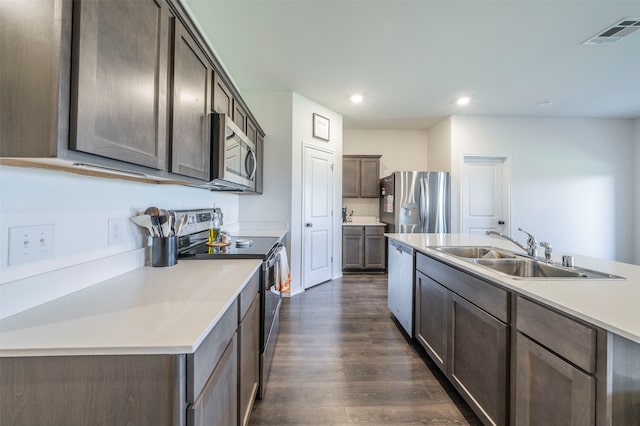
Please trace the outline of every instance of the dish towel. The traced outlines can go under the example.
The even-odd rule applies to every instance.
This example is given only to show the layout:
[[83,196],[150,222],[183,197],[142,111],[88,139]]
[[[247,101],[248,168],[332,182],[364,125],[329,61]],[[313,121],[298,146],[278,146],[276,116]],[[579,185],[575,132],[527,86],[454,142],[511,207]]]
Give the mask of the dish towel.
[[276,290],[282,292],[290,292],[290,286],[291,278],[288,260],[285,246],[282,246],[279,251],[279,255],[280,257],[276,271]]

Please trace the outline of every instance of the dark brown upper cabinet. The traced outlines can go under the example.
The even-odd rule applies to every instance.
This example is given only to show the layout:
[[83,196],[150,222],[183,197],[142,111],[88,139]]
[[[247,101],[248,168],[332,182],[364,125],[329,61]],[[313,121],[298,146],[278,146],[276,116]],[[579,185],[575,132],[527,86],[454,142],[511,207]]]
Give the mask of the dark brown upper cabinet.
[[379,171],[380,155],[343,155],[343,192],[341,196],[351,198],[378,198],[380,193],[379,177]]
[[241,104],[236,100],[234,100],[233,112],[233,116],[232,118],[235,124],[245,133],[247,129],[247,118],[248,116],[247,112]]
[[163,0],[125,0],[116,2],[106,1],[84,1],[74,3],[74,39],[73,46],[70,145],[71,149],[161,170],[167,170],[167,119],[169,59],[170,42],[169,37],[170,13],[167,3]]
[[182,175],[205,180],[210,180],[210,151],[211,147],[210,138],[210,119],[213,70],[205,55],[182,24],[176,20],[175,25],[174,49],[173,98],[172,147],[171,172]]
[[230,117],[233,117],[233,106],[234,98],[231,91],[218,72],[214,72],[213,81],[213,97],[212,108],[214,112],[225,114]]
[[56,18],[56,10],[59,6],[53,0],[29,5],[15,2],[0,6],[0,57],[2,58],[0,86],[0,124],[0,157],[26,157],[55,155],[57,142],[58,89],[60,37],[61,33],[60,20]]

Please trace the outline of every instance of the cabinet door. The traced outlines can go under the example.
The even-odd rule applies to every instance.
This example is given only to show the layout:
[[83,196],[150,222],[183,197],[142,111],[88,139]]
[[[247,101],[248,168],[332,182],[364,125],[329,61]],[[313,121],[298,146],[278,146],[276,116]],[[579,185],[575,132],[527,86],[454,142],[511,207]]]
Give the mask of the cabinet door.
[[246,132],[247,120],[247,114],[244,108],[240,104],[237,100],[234,100],[233,111],[233,120],[236,125],[244,132]]
[[60,27],[56,20],[56,8],[60,7],[60,2],[25,2],[3,2],[0,14],[0,56],[2,60],[2,76],[0,80],[0,121],[0,157],[19,156],[50,156],[56,154],[58,105],[57,86],[60,71],[59,67]]
[[484,311],[453,293],[450,320],[452,325],[451,336],[451,343],[449,349],[450,374],[453,384],[472,407],[476,413],[480,417],[487,423],[502,425],[506,424],[508,394],[507,390],[509,365],[508,360],[508,339],[509,327]]
[[212,373],[205,387],[193,404],[187,408],[187,426],[238,425],[238,370],[237,347],[237,338],[235,334],[225,350],[218,364]]
[[518,332],[517,339],[517,352],[515,412],[515,425],[538,426],[588,425],[594,425],[595,389],[595,378],[591,377]]
[[215,112],[225,114],[231,118],[233,115],[233,96],[231,91],[228,86],[224,82],[220,74],[214,71],[213,82],[213,98],[212,107]]
[[449,299],[449,291],[441,285],[420,272],[416,270],[416,288],[417,292],[416,296],[418,303],[417,310],[416,327],[417,339],[440,369],[446,373],[447,361],[447,350]]
[[239,355],[240,360],[239,401],[239,412],[240,424],[244,425],[248,424],[253,405],[257,392],[259,377],[259,346],[260,326],[259,293],[249,308],[245,316],[240,323],[239,328],[239,338],[240,342]]
[[365,198],[378,198],[380,195],[379,180],[380,182],[379,171],[379,159],[363,158],[361,161],[361,168],[360,197]]
[[210,105],[212,70],[205,55],[200,49],[181,23],[176,20],[174,46],[174,74],[172,150],[171,172],[203,180],[210,180]]
[[76,150],[166,171],[167,141],[167,105],[169,34],[169,14],[168,7],[164,0],[125,0],[116,2],[108,1],[90,1],[74,3],[75,13],[71,129],[70,148]]
[[384,227],[380,226],[365,226],[364,257],[365,255],[364,266],[365,269],[385,269],[385,263],[386,243],[384,235]]
[[246,125],[246,134],[249,139],[253,142],[255,143],[257,138],[257,125],[249,118],[247,118]]
[[342,188],[343,192],[342,197],[359,197],[360,191],[360,166],[361,164],[359,160],[354,158],[343,158],[343,181]]
[[343,270],[350,269],[360,270],[364,268],[364,228],[357,226],[343,226],[342,253],[342,264]]

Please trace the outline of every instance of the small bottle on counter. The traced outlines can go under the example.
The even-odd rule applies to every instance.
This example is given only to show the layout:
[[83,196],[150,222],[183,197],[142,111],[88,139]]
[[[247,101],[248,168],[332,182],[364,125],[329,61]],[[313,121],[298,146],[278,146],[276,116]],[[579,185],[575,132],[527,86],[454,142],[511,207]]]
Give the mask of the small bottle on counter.
[[211,215],[209,231],[208,241],[209,245],[220,241],[220,234],[221,218],[219,213],[219,209],[214,208]]

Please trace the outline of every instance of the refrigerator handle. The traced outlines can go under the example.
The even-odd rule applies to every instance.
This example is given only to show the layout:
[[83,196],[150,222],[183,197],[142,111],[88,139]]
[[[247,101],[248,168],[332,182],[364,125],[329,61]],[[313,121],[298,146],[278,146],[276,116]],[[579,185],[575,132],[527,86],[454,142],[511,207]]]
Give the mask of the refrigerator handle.
[[427,182],[426,178],[420,178],[420,197],[419,206],[420,228],[420,232],[428,232],[428,226],[429,202],[428,193]]

